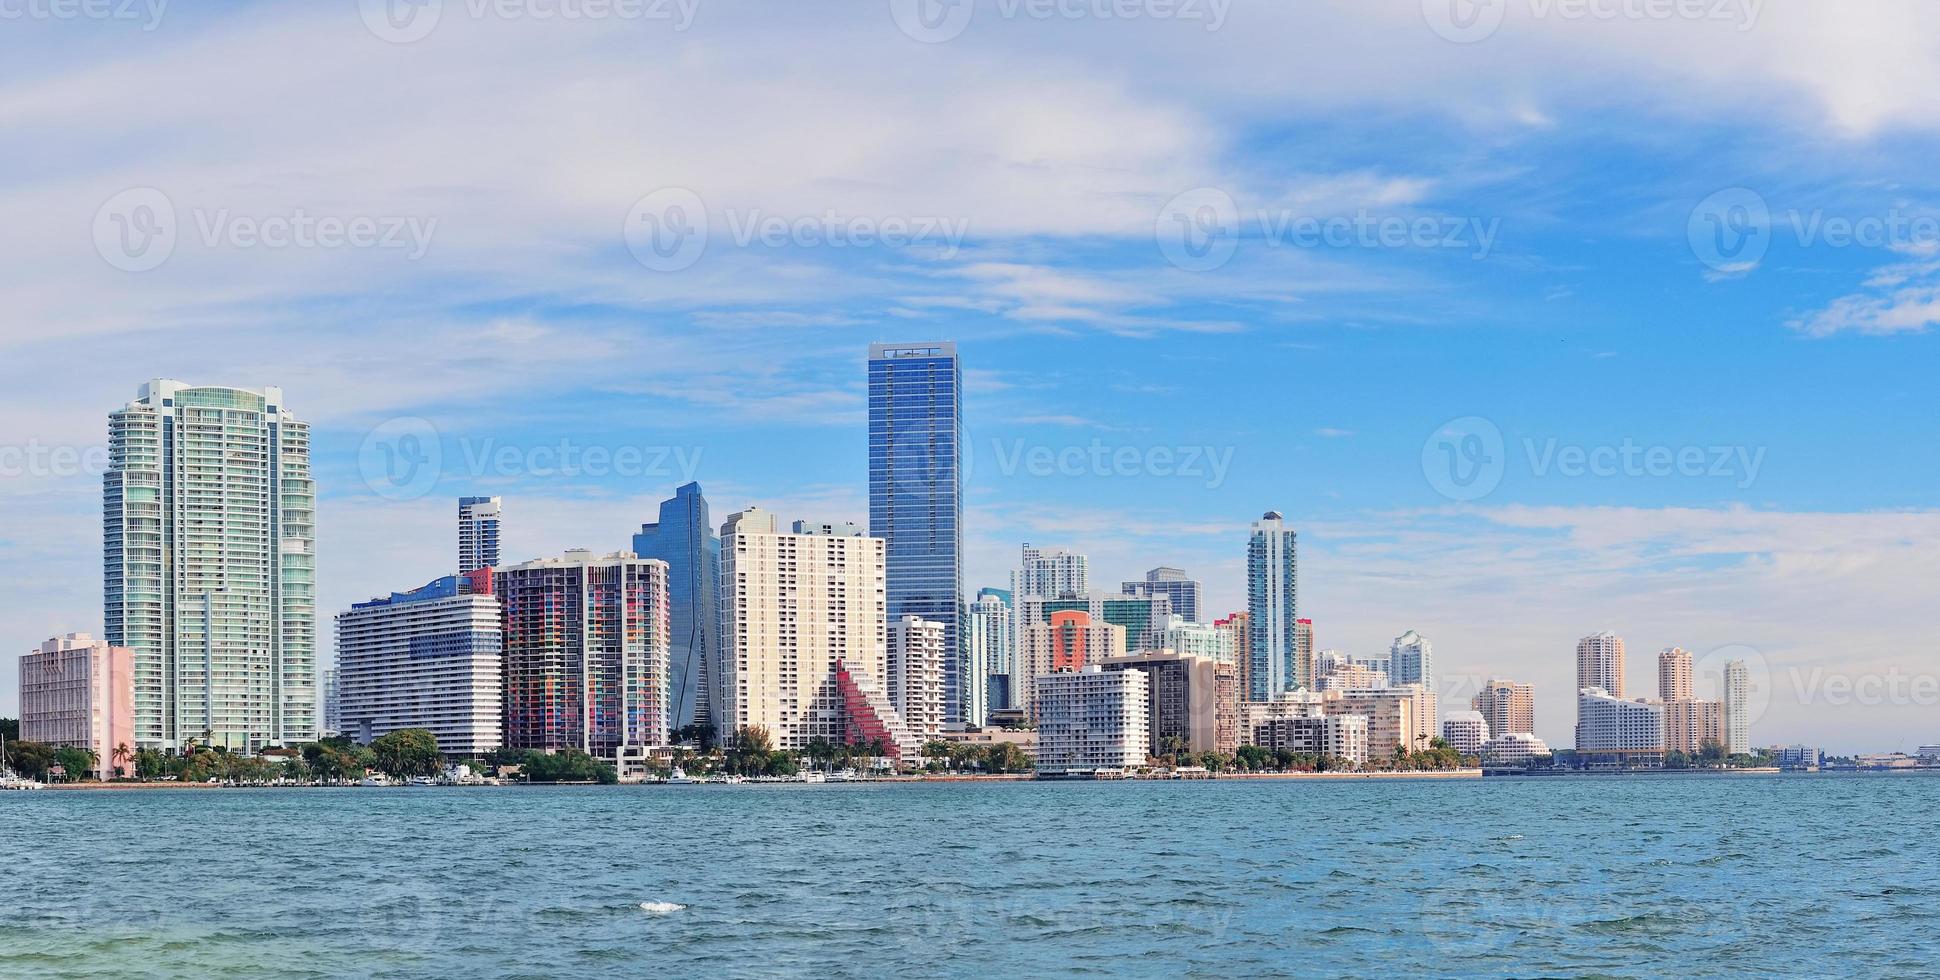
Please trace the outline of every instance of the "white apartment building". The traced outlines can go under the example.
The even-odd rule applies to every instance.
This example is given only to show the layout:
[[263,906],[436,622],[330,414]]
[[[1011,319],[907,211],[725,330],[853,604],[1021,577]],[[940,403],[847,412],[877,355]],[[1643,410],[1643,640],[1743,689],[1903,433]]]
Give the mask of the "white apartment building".
[[1137,670],[1105,671],[1093,665],[1081,671],[1045,675],[1036,679],[1039,710],[1036,768],[1041,775],[1126,774],[1146,764],[1149,744],[1149,692],[1147,674]]
[[1037,548],[1027,543],[1021,548],[1021,566],[1011,574],[1011,592],[1014,604],[1027,597],[1051,598],[1086,595],[1088,591],[1088,565],[1086,556],[1054,548]]
[[1370,722],[1368,716],[1332,710],[1337,707],[1313,692],[1287,692],[1270,702],[1249,702],[1243,706],[1242,742],[1263,748],[1344,759],[1358,766],[1369,760]]
[[479,757],[503,745],[502,639],[499,601],[493,594],[470,594],[461,587],[463,579],[450,575],[416,590],[358,604],[337,615],[336,721],[344,734],[362,744],[400,729],[428,729],[437,739],[440,751],[452,756]]
[[1452,748],[1466,756],[1480,755],[1483,746],[1490,740],[1490,731],[1487,721],[1479,711],[1452,711],[1442,721],[1442,737]]
[[888,688],[892,702],[911,735],[927,739],[940,735],[944,728],[943,673],[944,628],[942,623],[927,621],[915,615],[905,615],[889,627]]
[[1603,689],[1591,687],[1579,690],[1577,755],[1588,769],[1661,767],[1665,749],[1663,704],[1644,700],[1627,701]]
[[1749,731],[1751,722],[1750,711],[1751,682],[1748,667],[1744,660],[1730,661],[1725,665],[1723,679],[1724,742],[1728,753],[1735,755],[1751,753],[1752,748]]
[[1531,760],[1549,756],[1553,754],[1545,742],[1532,733],[1522,732],[1510,732],[1492,736],[1483,747],[1481,754],[1485,765],[1512,767],[1526,766]]
[[1089,613],[1073,610],[1050,614],[1049,621],[1019,626],[1016,665],[1012,680],[1014,703],[1031,717],[1037,713],[1036,693],[1039,680],[1046,675],[1079,670],[1108,658],[1122,657],[1127,653],[1126,630],[1122,627],[1093,619]]
[[1222,664],[1237,665],[1237,658],[1234,631],[1214,624],[1195,622],[1174,612],[1166,621],[1162,649],[1167,649],[1179,654],[1199,657]]
[[1599,688],[1620,699],[1624,697],[1625,647],[1623,639],[1613,632],[1605,631],[1581,639],[1577,646],[1577,688]]
[[458,504],[458,572],[462,574],[485,568],[496,568],[500,562],[500,549],[502,522],[502,498],[496,496],[484,497],[460,497]]
[[971,725],[986,724],[989,710],[1013,707],[1011,700],[1013,670],[1011,609],[1002,597],[986,591],[969,605],[965,619],[964,638],[965,657],[973,663],[982,665],[982,673],[987,679],[981,713],[972,717]]
[[1414,752],[1429,748],[1434,712],[1433,696],[1416,685],[1398,687],[1322,692],[1326,714],[1357,714],[1368,718],[1368,753],[1371,758],[1393,758],[1398,750]]
[[1413,630],[1409,630],[1392,642],[1389,658],[1389,672],[1392,684],[1420,684],[1425,690],[1435,691],[1435,677],[1432,642]]

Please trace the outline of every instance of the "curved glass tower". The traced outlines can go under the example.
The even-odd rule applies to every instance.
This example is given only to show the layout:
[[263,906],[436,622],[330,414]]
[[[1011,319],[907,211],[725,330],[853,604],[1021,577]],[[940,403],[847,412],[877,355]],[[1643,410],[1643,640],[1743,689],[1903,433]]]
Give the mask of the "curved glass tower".
[[711,525],[708,504],[697,481],[677,488],[675,496],[659,504],[659,521],[642,525],[641,531],[633,537],[633,552],[640,557],[664,560],[669,566],[671,649],[670,689],[671,723],[675,731],[693,724],[711,725],[714,706],[722,703],[723,694],[715,688],[725,676],[716,660],[719,651],[718,594],[720,574],[720,542]]

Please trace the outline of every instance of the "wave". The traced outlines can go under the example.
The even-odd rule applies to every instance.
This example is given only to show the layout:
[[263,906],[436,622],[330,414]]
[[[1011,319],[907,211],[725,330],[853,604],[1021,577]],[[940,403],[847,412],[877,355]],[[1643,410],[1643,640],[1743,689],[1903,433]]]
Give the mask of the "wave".
[[665,915],[687,909],[686,905],[670,902],[651,901],[639,903],[639,910],[654,915]]

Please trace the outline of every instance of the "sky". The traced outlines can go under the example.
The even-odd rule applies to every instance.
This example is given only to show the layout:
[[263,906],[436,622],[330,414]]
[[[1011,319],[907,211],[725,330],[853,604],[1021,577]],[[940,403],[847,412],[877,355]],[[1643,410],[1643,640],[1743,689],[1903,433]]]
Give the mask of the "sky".
[[[1940,656],[1907,638],[1929,633],[1940,574],[1935,323],[1940,321],[1940,7],[1888,2],[1549,0],[956,0],[788,4],[669,0],[387,0],[177,5],[144,0],[123,5],[20,4],[0,43],[0,518],[0,716],[17,710],[15,656],[58,632],[101,631],[100,472],[107,417],[151,378],[284,390],[289,409],[316,428],[320,616],[450,571],[455,496],[503,494],[507,559],[620,547],[678,483],[701,480],[718,520],[747,505],[815,520],[866,520],[865,356],[869,342],[957,341],[965,373],[967,590],[1004,583],[1022,542],[1084,551],[1101,587],[1171,564],[1202,578],[1213,610],[1241,609],[1247,523],[1277,509],[1300,529],[1300,606],[1323,648],[1372,655],[1411,627],[1433,640],[1446,710],[1494,676],[1535,683],[1539,736],[1570,744],[1576,639],[1609,628],[1628,639],[1630,693],[1654,695],[1656,650],[1693,650],[1704,697],[1725,660],[1746,659],[1758,688],[1753,741],[1884,751],[1940,742]],[[401,482],[382,455],[413,447],[422,466]]]

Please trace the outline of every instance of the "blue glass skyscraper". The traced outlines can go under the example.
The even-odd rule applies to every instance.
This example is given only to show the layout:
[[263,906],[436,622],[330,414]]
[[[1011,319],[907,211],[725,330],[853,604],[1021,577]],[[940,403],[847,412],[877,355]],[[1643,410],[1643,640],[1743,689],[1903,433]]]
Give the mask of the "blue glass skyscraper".
[[721,693],[713,688],[722,681],[722,673],[715,661],[719,650],[718,595],[720,572],[720,542],[710,521],[708,506],[697,481],[679,487],[674,497],[659,504],[659,522],[644,524],[633,540],[633,550],[639,557],[659,559],[669,564],[670,630],[671,634],[669,683],[670,723],[674,730],[696,724],[711,725],[712,705],[721,703]]
[[887,614],[891,622],[907,614],[944,624],[945,722],[960,724],[966,721],[968,672],[962,648],[961,421],[961,372],[953,342],[871,345],[868,363],[869,417],[870,533],[886,540]]
[[1251,638],[1250,701],[1269,701],[1284,692],[1313,687],[1312,666],[1300,648],[1297,602],[1297,534],[1278,512],[1270,511],[1252,525],[1248,551],[1248,608]]

